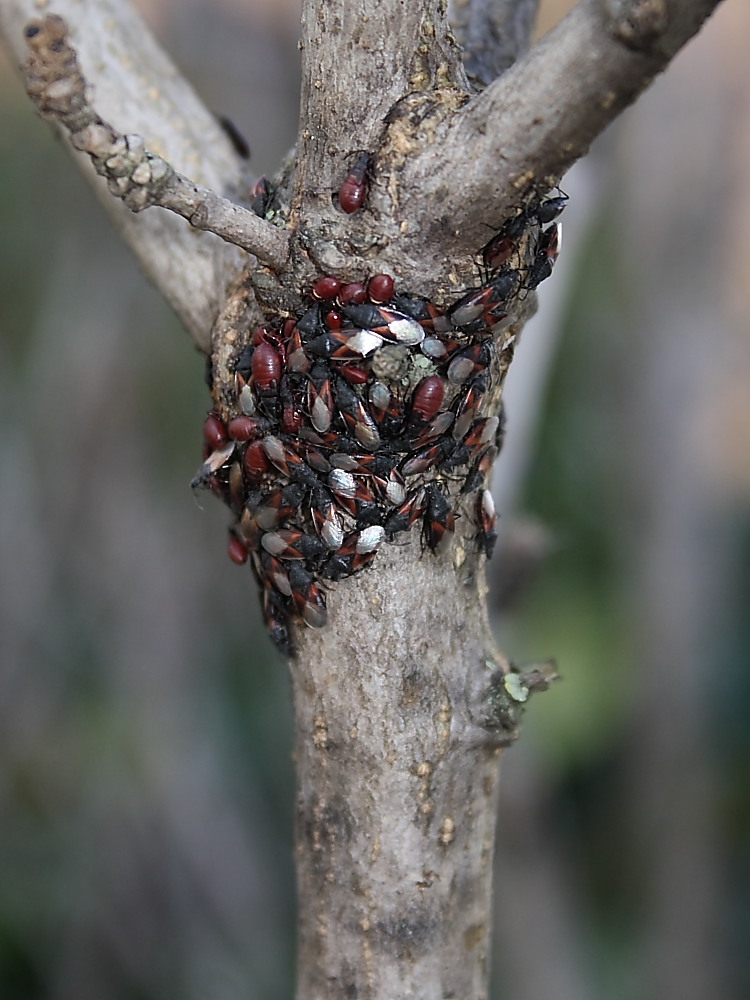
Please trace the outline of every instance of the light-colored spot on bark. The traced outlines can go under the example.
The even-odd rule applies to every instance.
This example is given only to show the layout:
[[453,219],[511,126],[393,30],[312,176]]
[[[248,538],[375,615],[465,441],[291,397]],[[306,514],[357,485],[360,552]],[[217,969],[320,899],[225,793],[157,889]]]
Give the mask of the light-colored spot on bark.
[[524,172],[513,178],[512,183],[517,190],[521,190],[523,188],[533,180],[534,176],[533,172],[529,170]]
[[463,935],[464,947],[468,950],[472,950],[483,941],[485,934],[485,928],[484,924],[473,924],[466,929]]
[[455,837],[455,823],[451,816],[445,816],[440,825],[440,830],[438,839],[441,846],[448,847],[453,841]]
[[317,749],[326,749],[328,741],[328,733],[326,720],[323,716],[317,715],[314,720],[313,743]]
[[370,855],[370,861],[374,864],[377,860],[380,854],[381,848],[381,841],[379,837],[376,837],[371,850]]

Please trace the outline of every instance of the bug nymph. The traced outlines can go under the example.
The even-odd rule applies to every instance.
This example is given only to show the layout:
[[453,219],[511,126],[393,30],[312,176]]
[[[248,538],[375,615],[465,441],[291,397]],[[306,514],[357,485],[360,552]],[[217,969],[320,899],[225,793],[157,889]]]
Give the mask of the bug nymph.
[[338,193],[338,202],[344,213],[351,214],[359,210],[364,203],[369,189],[369,177],[373,156],[367,152],[361,152],[340,187]]
[[251,361],[251,383],[261,396],[271,396],[276,395],[282,371],[282,360],[279,351],[265,341],[261,341],[255,348]]

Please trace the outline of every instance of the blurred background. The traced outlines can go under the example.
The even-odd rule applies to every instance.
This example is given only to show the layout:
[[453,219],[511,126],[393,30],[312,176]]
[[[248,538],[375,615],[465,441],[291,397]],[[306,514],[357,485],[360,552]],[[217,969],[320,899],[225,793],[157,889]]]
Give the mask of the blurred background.
[[[502,648],[519,663],[555,656],[565,680],[531,705],[521,741],[505,755],[498,858],[493,993],[494,1000],[737,1000],[750,994],[750,298],[746,236],[750,222],[750,7],[730,0],[633,110],[626,113],[567,179],[566,247],[516,357],[508,388],[509,433],[495,478],[502,536],[490,570],[493,611]],[[0,992],[4,1000],[286,1000],[293,992],[292,741],[288,680],[260,624],[252,578],[226,559],[224,508],[187,487],[199,461],[202,419],[209,403],[201,359],[160,298],[142,278],[50,129],[35,117],[7,60],[0,62],[0,655]],[[232,120],[251,144],[253,174],[272,173],[294,138],[298,88],[298,11],[293,0],[141,0],[149,23],[209,106]],[[572,4],[543,2],[544,28]]]

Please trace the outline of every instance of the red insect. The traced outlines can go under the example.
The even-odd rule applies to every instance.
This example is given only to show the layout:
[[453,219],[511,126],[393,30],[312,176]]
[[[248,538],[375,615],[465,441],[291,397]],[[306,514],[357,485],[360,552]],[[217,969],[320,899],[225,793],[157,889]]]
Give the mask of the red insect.
[[382,305],[390,301],[393,296],[395,287],[394,279],[389,275],[385,273],[377,274],[370,278],[367,285],[367,296],[372,303]]
[[279,351],[265,341],[261,341],[255,348],[251,361],[251,382],[261,396],[269,396],[276,395],[282,372],[282,359]]
[[242,565],[247,562],[248,556],[248,549],[245,543],[234,533],[230,531],[228,546],[228,554],[230,559],[237,565]]
[[321,568],[321,575],[329,579],[337,580],[353,574],[373,561],[384,536],[383,529],[366,528],[362,531],[350,533],[345,538],[339,551],[332,555]]
[[373,156],[367,152],[361,152],[339,189],[338,196],[339,205],[345,213],[352,214],[361,208],[366,198],[369,187],[369,175]]
[[209,447],[213,450],[221,448],[227,441],[227,427],[217,415],[210,413],[206,418],[203,425],[203,437]]
[[367,294],[364,283],[354,282],[342,286],[338,294],[338,301],[343,305],[363,304],[367,298]]
[[339,279],[331,276],[322,276],[313,283],[311,291],[312,297],[318,300],[331,300],[335,299],[341,287],[341,283]]
[[415,448],[419,448],[443,436],[450,428],[454,420],[454,414],[450,411],[443,411],[431,420],[423,429],[415,439],[413,443]]
[[249,441],[258,437],[270,428],[270,422],[266,419],[242,415],[235,418],[229,422],[227,429],[229,436],[236,441]]
[[282,406],[281,429],[286,433],[292,435],[298,431],[304,422],[304,413],[297,399],[288,376],[284,376],[281,381],[279,394]]
[[462,442],[469,450],[472,458],[486,446],[493,443],[499,427],[499,416],[479,419],[474,421]]
[[432,420],[441,409],[445,397],[446,387],[444,380],[435,374],[421,380],[416,387],[413,392],[408,420],[409,424],[419,426]]
[[263,440],[256,440],[249,444],[245,451],[243,461],[245,473],[250,484],[257,486],[262,482],[264,475],[269,471],[270,466]]
[[324,320],[325,325],[331,330],[339,330],[342,328],[344,320],[342,314],[336,310],[332,310],[325,315]]
[[362,368],[354,365],[347,365],[343,364],[338,367],[339,374],[352,384],[363,384],[367,382],[369,378],[369,372]]

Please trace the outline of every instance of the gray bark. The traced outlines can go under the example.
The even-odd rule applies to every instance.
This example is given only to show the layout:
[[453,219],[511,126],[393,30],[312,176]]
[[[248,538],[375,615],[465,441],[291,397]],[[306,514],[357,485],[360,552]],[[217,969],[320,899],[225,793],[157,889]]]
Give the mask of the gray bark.
[[[308,0],[303,6],[303,83],[297,158],[282,179],[283,213],[292,242],[288,267],[260,271],[248,255],[153,208],[131,218],[119,201],[111,209],[146,268],[205,350],[211,322],[219,408],[226,411],[231,376],[226,362],[258,314],[256,299],[276,308],[295,309],[314,275],[330,272],[348,281],[384,269],[412,291],[446,303],[476,281],[476,252],[487,239],[487,229],[554,184],[612,118],[641,91],[701,24],[719,0],[584,0],[559,27],[479,96],[470,99],[462,64],[440,2],[425,0],[412,4]],[[546,680],[542,673],[518,677],[494,647],[485,616],[483,563],[473,541],[472,514],[459,506],[459,528],[453,550],[438,557],[425,554],[413,532],[409,544],[384,548],[372,570],[331,587],[327,629],[299,631],[292,668],[297,726],[296,760],[299,776],[297,852],[300,908],[299,1000],[354,996],[376,998],[486,997],[491,872],[499,751],[516,733],[520,703]],[[216,124],[174,72],[125,3],[61,0],[55,10],[69,20],[85,77],[96,85],[92,104],[117,135],[141,133],[148,148],[197,184],[235,198],[242,177],[238,161]],[[344,217],[331,200],[358,149],[372,150],[376,162],[367,212]],[[0,0],[0,26],[20,60],[22,26],[37,13],[33,0]],[[255,220],[235,240],[264,260],[263,239]],[[519,310],[518,333],[533,296]],[[502,384],[491,395],[496,406]]]

